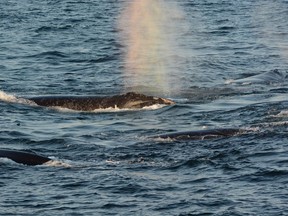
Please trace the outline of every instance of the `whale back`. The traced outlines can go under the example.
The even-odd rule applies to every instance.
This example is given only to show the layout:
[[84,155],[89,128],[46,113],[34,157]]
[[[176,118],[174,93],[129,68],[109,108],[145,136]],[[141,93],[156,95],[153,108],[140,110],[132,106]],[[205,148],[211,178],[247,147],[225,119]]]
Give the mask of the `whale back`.
[[87,97],[89,96],[40,96],[36,97],[33,97],[28,99],[40,106],[55,107],[60,107],[74,110],[78,110],[89,111],[102,108],[101,106],[103,98],[102,98],[94,96]]
[[170,100],[151,96],[147,96],[143,94],[134,93],[134,92],[124,94],[107,97],[91,96],[46,96],[32,97],[28,99],[41,106],[56,107],[68,108],[68,109],[84,111],[92,111],[98,109],[114,108],[116,107],[121,109],[125,108],[132,109],[138,108],[142,108],[146,106],[150,106],[156,104],[160,104],[171,105],[175,103]]
[[194,131],[188,131],[182,132],[170,133],[159,135],[153,136],[152,138],[170,139],[175,140],[199,140],[216,138],[220,137],[224,137],[233,136],[242,133],[243,131],[242,129],[232,128],[223,128],[219,129],[213,129]]
[[28,165],[40,165],[45,163],[51,160],[51,159],[48,158],[43,156],[37,155],[33,153],[23,151],[13,150],[2,150],[4,149],[0,150],[0,157],[5,158],[7,158],[14,161],[14,162],[23,164]]

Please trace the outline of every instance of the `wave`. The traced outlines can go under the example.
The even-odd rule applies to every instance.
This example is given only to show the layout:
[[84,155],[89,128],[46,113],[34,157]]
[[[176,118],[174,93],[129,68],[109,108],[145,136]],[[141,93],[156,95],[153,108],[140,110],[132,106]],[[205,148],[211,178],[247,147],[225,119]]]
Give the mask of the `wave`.
[[68,56],[64,53],[59,51],[44,51],[46,52],[42,52],[38,54],[28,56],[33,58],[35,57],[38,58],[44,58],[42,57],[50,58],[59,57],[64,58]]
[[66,24],[68,25],[56,26],[44,26],[40,27],[34,31],[39,34],[40,33],[53,32],[57,31],[61,31],[65,30],[70,29],[74,26],[70,24]]
[[103,63],[111,61],[115,61],[117,58],[114,56],[103,56],[98,58],[92,59],[87,59],[83,58],[81,59],[78,55],[76,60],[76,58],[72,58],[65,61],[63,62],[78,63]]

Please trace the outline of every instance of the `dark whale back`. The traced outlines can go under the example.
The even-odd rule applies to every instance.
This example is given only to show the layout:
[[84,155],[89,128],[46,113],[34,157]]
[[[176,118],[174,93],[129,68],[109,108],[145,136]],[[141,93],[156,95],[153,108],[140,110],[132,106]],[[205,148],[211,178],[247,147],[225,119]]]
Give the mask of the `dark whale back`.
[[40,106],[55,107],[59,107],[66,108],[74,110],[79,110],[88,111],[102,108],[101,105],[103,103],[103,99],[99,97],[93,96],[89,97],[73,96],[45,96],[41,97],[33,97],[28,99],[34,102],[38,105]]
[[285,81],[288,77],[287,72],[280,71],[277,69],[266,72],[244,78],[233,81],[233,83],[237,83],[242,85],[245,84],[264,84],[281,83]]
[[[171,140],[199,140],[215,138],[232,136],[243,133],[242,129],[227,128],[225,129],[215,129],[207,130],[193,131],[181,132],[158,135],[149,138],[173,139]],[[40,155],[37,155],[33,153],[24,151],[0,149],[0,158],[7,158],[16,162],[19,163],[27,165],[40,165],[45,163],[49,161],[51,161],[51,159]]]
[[124,108],[142,108],[146,106],[150,106],[156,104],[163,104],[170,105],[175,103],[167,99],[150,96],[145,95],[132,92],[124,94],[107,97],[89,96],[43,96],[27,98],[30,100],[41,106],[56,107],[68,108],[68,109],[84,111],[92,111],[97,109],[114,108],[116,107],[121,109]]
[[7,158],[14,161],[15,162],[27,165],[40,165],[45,163],[49,161],[51,161],[52,160],[48,158],[43,156],[37,155],[36,154],[24,151],[12,150],[6,150],[0,149],[0,157],[5,158]]
[[215,138],[220,137],[224,137],[236,135],[244,131],[242,129],[228,128],[223,128],[221,129],[211,129],[207,130],[191,131],[181,132],[171,133],[159,135],[157,135],[150,138],[154,138],[169,139],[178,140],[198,140]]

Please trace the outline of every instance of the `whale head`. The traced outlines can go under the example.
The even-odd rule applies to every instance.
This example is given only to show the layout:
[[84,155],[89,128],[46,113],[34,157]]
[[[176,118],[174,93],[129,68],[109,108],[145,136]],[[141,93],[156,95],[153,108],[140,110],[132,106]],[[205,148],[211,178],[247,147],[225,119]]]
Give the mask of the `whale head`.
[[172,105],[176,103],[171,100],[159,97],[149,96],[143,94],[132,92],[128,92],[128,93],[118,96],[115,97],[119,97],[119,104],[118,102],[119,108],[127,108],[131,109],[136,108],[141,108],[158,104],[163,105]]

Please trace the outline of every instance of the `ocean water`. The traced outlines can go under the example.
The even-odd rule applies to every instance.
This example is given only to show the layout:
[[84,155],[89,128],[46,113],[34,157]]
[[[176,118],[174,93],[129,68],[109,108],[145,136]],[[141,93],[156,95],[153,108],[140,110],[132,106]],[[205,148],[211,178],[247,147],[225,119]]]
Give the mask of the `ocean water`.
[[[118,0],[49,0],[37,1],[31,0],[9,0],[0,2],[0,148],[35,151],[62,163],[53,165],[27,166],[15,163],[5,158],[0,158],[0,215],[180,215],[288,215],[288,194],[287,190],[288,176],[288,99],[287,77],[288,59],[288,0],[240,0],[181,0],[159,2],[163,8],[177,7],[182,13],[169,17],[177,27],[177,31],[170,31],[175,43],[171,44],[173,53],[159,53],[169,60],[166,68],[172,81],[168,91],[157,87],[157,83],[138,82],[129,84],[125,57],[130,45],[123,37],[123,29],[118,22],[130,1]],[[166,97],[176,101],[176,105],[139,110],[100,110],[93,112],[79,112],[31,105],[21,98],[43,95],[92,95],[107,96],[129,92],[132,88],[146,94]],[[232,127],[249,131],[235,136],[203,140],[164,140],[147,138],[155,135],[173,132]]]

